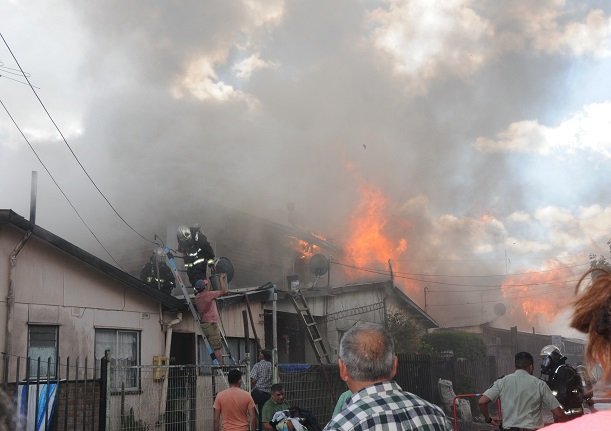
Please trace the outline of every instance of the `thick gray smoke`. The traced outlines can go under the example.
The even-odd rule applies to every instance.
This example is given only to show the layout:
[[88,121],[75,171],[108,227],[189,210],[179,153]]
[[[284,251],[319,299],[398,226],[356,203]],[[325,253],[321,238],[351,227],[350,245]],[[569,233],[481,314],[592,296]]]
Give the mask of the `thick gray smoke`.
[[[555,1],[500,4],[490,1],[466,1],[434,6],[427,1],[359,2],[295,2],[217,1],[157,4],[141,1],[39,3],[35,16],[53,16],[37,29],[18,3],[1,6],[0,13],[12,21],[5,34],[57,119],[84,166],[123,216],[141,233],[166,235],[167,226],[200,222],[211,239],[223,248],[273,261],[281,273],[292,270],[282,257],[283,241],[255,223],[246,226],[231,211],[243,212],[273,223],[321,233],[343,247],[362,202],[361,186],[372,185],[386,198],[384,233],[394,242],[406,239],[408,250],[393,257],[413,298],[423,305],[423,288],[456,293],[428,298],[431,315],[450,325],[496,319],[493,306],[504,300],[498,288],[482,295],[481,290],[502,284],[506,274],[550,269],[545,260],[555,257],[578,273],[585,268],[587,254],[603,244],[608,232],[609,134],[590,145],[586,136],[564,141],[574,130],[593,130],[611,95],[609,83],[597,85],[594,98],[586,80],[609,65],[609,12],[580,2],[578,8]],[[78,168],[35,102],[18,108],[23,100],[33,98],[27,87],[12,84],[10,101],[36,140],[51,169],[111,252],[132,268],[148,256],[147,246],[117,220]],[[48,181],[40,187],[40,224],[103,257],[103,253]],[[25,184],[2,194],[1,206],[23,211],[32,161],[9,123],[0,128],[6,144],[3,180],[18,178]],[[12,57],[3,49],[0,60],[9,67]],[[28,40],[45,39],[38,47]],[[369,265],[386,268],[383,260]],[[591,35],[576,42],[576,34]]]

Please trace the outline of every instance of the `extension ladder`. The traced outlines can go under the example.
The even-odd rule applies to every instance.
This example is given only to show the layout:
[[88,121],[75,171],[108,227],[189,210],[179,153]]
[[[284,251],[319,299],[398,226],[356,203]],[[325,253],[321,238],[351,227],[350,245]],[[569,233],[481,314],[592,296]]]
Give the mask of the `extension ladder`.
[[[176,283],[180,288],[186,301],[197,327],[199,336],[200,335],[205,343],[213,364],[218,366],[221,364],[216,357],[212,348],[203,331],[201,319],[199,313],[194,306],[191,300],[185,285],[180,274],[175,260],[172,251],[169,247],[165,247],[164,252],[169,267],[174,275]],[[237,363],[232,356],[228,343],[223,330],[219,327],[223,346],[226,354],[225,356],[229,358],[231,364],[235,364]]]
[[294,289],[289,295],[290,300],[295,308],[303,323],[310,342],[320,364],[330,364],[330,358],[315,320],[311,313],[306,299],[299,289]]

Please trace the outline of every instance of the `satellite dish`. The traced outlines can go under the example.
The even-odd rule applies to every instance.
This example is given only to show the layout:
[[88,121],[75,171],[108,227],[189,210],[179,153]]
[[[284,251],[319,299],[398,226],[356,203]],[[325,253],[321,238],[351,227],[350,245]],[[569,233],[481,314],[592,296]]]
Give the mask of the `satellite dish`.
[[504,315],[506,312],[506,307],[504,303],[498,303],[494,305],[494,311],[495,315],[499,316],[499,317]]
[[316,254],[311,257],[309,264],[309,268],[312,273],[317,276],[321,276],[327,273],[329,269],[329,263],[328,258],[321,254]]

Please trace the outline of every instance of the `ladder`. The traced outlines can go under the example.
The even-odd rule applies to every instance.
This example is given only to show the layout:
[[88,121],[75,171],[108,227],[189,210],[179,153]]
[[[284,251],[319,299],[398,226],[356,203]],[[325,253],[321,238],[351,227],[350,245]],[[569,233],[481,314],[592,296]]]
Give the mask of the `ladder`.
[[[202,328],[202,324],[199,313],[194,306],[191,300],[176,264],[172,251],[168,246],[163,249],[169,267],[174,275],[176,284],[180,287],[197,327],[199,336],[200,335],[205,343],[213,365],[220,366],[220,364],[214,353],[214,351],[206,337]],[[230,360],[231,364],[238,364],[233,357],[232,357],[226,337],[220,326],[219,326],[222,342],[226,355]],[[219,368],[219,370],[222,375],[222,371]]]
[[303,323],[310,342],[320,364],[329,364],[331,363],[329,355],[324,343],[316,322],[310,311],[308,304],[305,297],[299,289],[293,289],[289,296],[289,298],[295,308]]

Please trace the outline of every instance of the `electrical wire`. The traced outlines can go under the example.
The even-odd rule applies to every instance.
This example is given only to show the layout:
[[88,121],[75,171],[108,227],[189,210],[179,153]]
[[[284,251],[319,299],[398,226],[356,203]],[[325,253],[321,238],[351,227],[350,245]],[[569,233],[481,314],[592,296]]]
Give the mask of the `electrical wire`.
[[150,243],[158,245],[158,243],[148,238],[141,234],[125,220],[108,199],[98,186],[84,167],[76,155],[58,126],[54,120],[43,102],[34,88],[10,47],[0,31],[0,36],[25,79],[48,117],[60,135],[63,141],[87,177],[101,196],[107,203],[117,216],[124,224],[141,238]]
[[[473,284],[457,283],[446,282],[422,279],[418,278],[399,275],[393,272],[394,278],[404,279],[412,281],[416,281],[429,284],[435,284],[453,286],[458,286],[473,287]],[[377,270],[375,269],[355,266],[334,261],[330,261],[330,263],[366,272],[382,275],[390,276],[390,271]],[[556,282],[563,282],[568,280],[556,279],[558,280],[549,280],[545,282],[539,283],[506,284],[501,285],[505,287],[512,287],[531,286],[544,285]],[[487,285],[483,284],[476,287],[493,288],[500,288],[501,284],[497,284]]]
[[[13,78],[0,74],[0,78],[3,78],[8,79],[21,84],[24,85],[28,85],[27,83],[14,78]],[[38,87],[37,87],[35,88],[40,88]]]
[[452,306],[475,305],[480,305],[486,303],[497,303],[503,299],[509,300],[514,299],[524,299],[540,297],[543,294],[547,294],[553,290],[547,290],[549,291],[542,292],[532,295],[524,295],[508,296],[501,299],[471,302],[450,303],[446,304],[427,304],[427,307],[435,307]]
[[[24,73],[18,69],[9,67],[4,65],[4,62],[0,60],[0,70],[1,70],[7,73],[18,76],[22,76],[25,74]],[[31,73],[25,73],[26,76],[27,74],[27,77],[31,77]]]
[[[482,292],[491,292],[500,291],[498,289],[506,285],[502,285],[495,288],[477,289],[453,290],[428,290],[427,288],[427,293],[459,293]],[[543,287],[549,284],[561,282],[564,283],[573,283],[578,282],[579,278],[574,279],[558,280],[552,280],[547,283],[531,284],[513,285],[514,287],[521,286],[529,286],[535,288],[539,287]],[[569,287],[574,288],[574,285]]]
[[[522,275],[540,274],[543,273],[556,271],[558,269],[547,269],[549,270],[532,271],[516,273],[504,274],[475,275],[463,275],[441,274],[436,274],[414,273],[395,271],[394,274],[399,274],[413,276],[421,276],[440,277],[463,278],[477,278],[498,277],[502,277]],[[566,265],[561,268],[574,268],[584,266],[589,266],[589,263],[584,263],[582,264]]]
[[104,250],[112,260],[118,267],[122,269],[121,265],[117,261],[103,244],[83,218],[66,194],[55,179],[27,138],[9,111],[1,99],[0,98],[0,103],[13,123],[32,151],[36,157],[48,174],[54,183],[81,221],[89,231],[98,243]]

